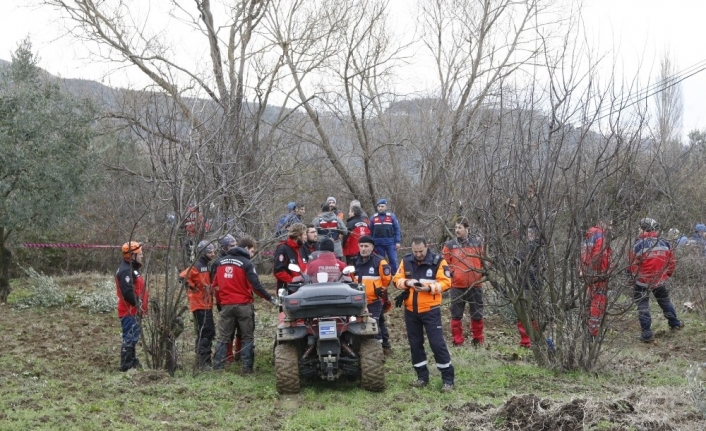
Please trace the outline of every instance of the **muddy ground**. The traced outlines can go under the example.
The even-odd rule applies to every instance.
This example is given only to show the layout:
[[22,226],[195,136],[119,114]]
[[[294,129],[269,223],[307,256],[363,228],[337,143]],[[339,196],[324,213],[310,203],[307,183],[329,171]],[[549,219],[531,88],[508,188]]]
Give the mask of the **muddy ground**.
[[[695,314],[685,318],[692,330],[676,334],[657,331],[657,342],[651,345],[629,344],[638,354],[610,365],[615,376],[635,376],[631,384],[611,385],[600,393],[587,392],[585,388],[577,387],[568,378],[562,398],[570,401],[557,401],[553,398],[537,396],[530,392],[511,396],[500,405],[484,404],[460,400],[445,407],[443,427],[434,429],[453,430],[585,430],[706,430],[706,421],[695,407],[684,381],[662,384],[649,383],[648,375],[666,369],[682,370],[674,374],[679,376],[689,365],[706,361],[706,352],[702,318]],[[51,381],[60,383],[65,395],[100,398],[101,389],[82,381],[81,374],[92,375],[99,373],[115,375],[118,369],[120,333],[119,321],[113,313],[90,315],[83,309],[35,309],[19,310],[3,304],[0,308],[0,344],[4,358],[13,358],[12,362],[0,371],[0,380],[13,378],[19,373],[25,377],[27,388],[23,396],[11,402],[16,408],[42,410],[46,406],[34,397],[40,390],[32,387],[33,382]],[[491,356],[499,361],[532,361],[531,357],[513,357],[497,347],[515,343],[516,332],[498,317],[489,317],[486,323],[487,343],[486,348]],[[407,368],[406,341],[400,310],[393,310],[389,320],[395,352],[388,365]],[[134,376],[133,385],[140,386],[158,385],[170,379],[163,371],[146,371]],[[624,337],[634,338],[638,324],[627,322]],[[189,346],[191,339],[187,336],[181,350],[190,357]],[[8,413],[0,411],[0,425]],[[264,331],[259,336],[269,336]]]

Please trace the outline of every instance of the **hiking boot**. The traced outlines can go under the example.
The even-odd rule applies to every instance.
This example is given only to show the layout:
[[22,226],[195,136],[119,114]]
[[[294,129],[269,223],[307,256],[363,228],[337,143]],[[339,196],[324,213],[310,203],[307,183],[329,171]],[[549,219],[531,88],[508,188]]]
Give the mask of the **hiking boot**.
[[424,381],[424,380],[419,379],[410,383],[410,387],[417,388],[423,388],[427,386],[428,385],[428,381]]
[[255,373],[252,367],[244,367],[242,370],[242,375],[247,375]]
[[473,338],[471,342],[473,347],[479,347],[483,345],[484,344],[483,341]]
[[654,341],[655,340],[653,335],[645,336],[646,335],[642,335],[638,337],[639,341],[640,341],[644,343],[653,343]]
[[392,355],[393,351],[391,347],[383,347],[383,353],[385,357]]
[[455,388],[454,384],[444,383],[441,388],[441,392],[444,393],[452,392]]
[[684,323],[682,322],[681,322],[676,326],[670,326],[670,329],[675,331],[679,331],[684,327]]

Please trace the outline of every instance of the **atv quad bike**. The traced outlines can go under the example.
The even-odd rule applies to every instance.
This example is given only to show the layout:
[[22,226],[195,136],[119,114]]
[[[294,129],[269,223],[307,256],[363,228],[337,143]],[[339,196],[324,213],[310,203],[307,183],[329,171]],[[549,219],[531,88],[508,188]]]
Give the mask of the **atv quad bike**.
[[385,387],[384,359],[382,346],[375,338],[378,332],[377,321],[367,312],[365,292],[358,284],[341,282],[310,284],[308,278],[303,284],[291,285],[279,292],[282,311],[277,329],[274,355],[277,391],[282,394],[295,394],[300,392],[302,379],[319,378],[330,382],[344,376],[353,379],[360,378],[361,387],[370,391],[383,391]]

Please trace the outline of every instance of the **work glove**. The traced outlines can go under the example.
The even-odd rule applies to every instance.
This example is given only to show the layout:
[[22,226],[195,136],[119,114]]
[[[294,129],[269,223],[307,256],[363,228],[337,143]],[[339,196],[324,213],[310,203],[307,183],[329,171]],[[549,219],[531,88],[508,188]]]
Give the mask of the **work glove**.
[[398,308],[402,307],[404,303],[404,301],[408,298],[410,293],[409,290],[405,290],[405,291],[395,297],[395,307]]
[[380,298],[383,298],[387,296],[386,293],[385,289],[382,288],[382,287],[378,287],[374,289],[376,296]]
[[273,297],[270,299],[270,303],[274,305],[275,307],[279,307],[280,305],[280,304],[277,298]]

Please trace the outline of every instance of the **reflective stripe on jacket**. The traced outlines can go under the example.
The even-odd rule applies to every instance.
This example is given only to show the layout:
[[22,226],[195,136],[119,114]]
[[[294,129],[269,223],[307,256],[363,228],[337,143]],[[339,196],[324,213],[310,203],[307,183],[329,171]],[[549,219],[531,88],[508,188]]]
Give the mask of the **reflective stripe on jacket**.
[[[401,290],[410,290],[410,295],[405,301],[405,308],[409,311],[416,313],[424,313],[441,304],[442,300],[442,292],[448,290],[451,286],[450,271],[447,262],[442,257],[428,250],[426,256],[422,262],[417,262],[413,254],[409,254],[404,257],[393,280],[397,288]],[[413,289],[405,287],[404,284],[409,279],[418,279],[423,285],[432,287],[432,292],[418,292]]]
[[368,304],[380,299],[375,292],[375,288],[382,288],[386,290],[392,277],[391,269],[386,260],[376,254],[373,254],[366,260],[359,255],[355,263],[355,272],[357,281],[365,286],[366,298]]

